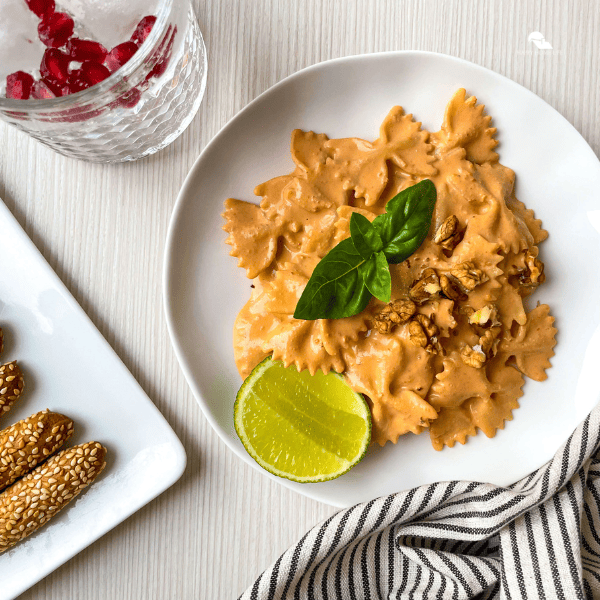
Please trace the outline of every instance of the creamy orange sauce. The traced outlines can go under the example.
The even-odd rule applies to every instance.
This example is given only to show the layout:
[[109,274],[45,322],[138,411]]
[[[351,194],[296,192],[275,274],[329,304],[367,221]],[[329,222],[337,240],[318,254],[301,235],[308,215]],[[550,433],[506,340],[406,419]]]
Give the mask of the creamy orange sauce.
[[[417,434],[428,428],[434,448],[463,443],[480,429],[491,438],[517,408],[524,376],[543,381],[553,351],[555,330],[546,304],[527,312],[523,300],[532,291],[522,286],[515,274],[523,272],[527,250],[537,256],[537,245],[548,236],[537,219],[513,194],[515,172],[497,162],[495,131],[480,105],[461,88],[449,102],[440,132],[429,133],[400,107],[394,107],[383,122],[378,140],[371,142],[356,138],[330,139],[324,134],[294,130],[290,147],[296,170],[258,185],[254,192],[262,198],[260,206],[228,198],[224,214],[231,252],[255,284],[250,299],[239,314],[234,329],[235,362],[243,379],[266,355],[314,373],[318,369],[344,373],[350,386],[367,397],[373,415],[373,439],[382,445],[409,432]],[[472,290],[464,302],[455,302],[438,294],[417,308],[437,325],[442,352],[434,354],[410,342],[407,322],[384,334],[373,328],[373,321],[384,305],[374,297],[362,313],[346,319],[305,321],[293,319],[294,308],[316,264],[336,244],[349,236],[350,215],[357,210],[372,220],[398,192],[428,177],[436,184],[437,200],[430,234],[416,253],[403,263],[391,266],[392,299],[406,297],[410,288],[428,266],[443,275],[467,260],[485,273],[485,281]],[[487,305],[496,306],[500,330],[493,355],[481,369],[465,364],[459,352],[467,345],[476,346],[479,338],[464,309],[478,310]],[[432,239],[437,229],[451,214],[456,216],[464,236],[449,256]]]

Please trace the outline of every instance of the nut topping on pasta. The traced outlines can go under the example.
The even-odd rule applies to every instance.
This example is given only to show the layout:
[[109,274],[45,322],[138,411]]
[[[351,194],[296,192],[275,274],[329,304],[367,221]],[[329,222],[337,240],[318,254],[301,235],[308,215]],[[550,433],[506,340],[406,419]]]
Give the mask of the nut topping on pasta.
[[[400,435],[428,430],[435,449],[464,442],[480,429],[490,438],[509,421],[521,395],[525,376],[542,381],[552,358],[556,330],[546,304],[528,311],[523,301],[545,281],[544,265],[538,257],[538,244],[548,237],[534,213],[514,196],[515,172],[499,163],[495,131],[482,106],[461,88],[448,103],[440,132],[430,133],[399,107],[394,107],[387,116],[374,143],[357,138],[329,139],[326,135],[294,130],[291,149],[295,170],[259,185],[254,192],[262,198],[260,206],[231,198],[225,202],[227,242],[254,285],[250,299],[238,315],[234,331],[234,349],[237,366],[244,379],[267,355],[310,372],[334,370],[344,374],[350,386],[367,397],[373,418],[373,439],[382,445],[389,441],[396,443]],[[392,303],[372,298],[363,311],[345,318],[307,320],[294,318],[295,307],[317,264],[333,248],[350,237],[352,214],[358,213],[367,233],[373,220],[386,211],[386,203],[402,191],[428,178],[433,182],[437,196],[429,234],[410,258],[390,266]]]

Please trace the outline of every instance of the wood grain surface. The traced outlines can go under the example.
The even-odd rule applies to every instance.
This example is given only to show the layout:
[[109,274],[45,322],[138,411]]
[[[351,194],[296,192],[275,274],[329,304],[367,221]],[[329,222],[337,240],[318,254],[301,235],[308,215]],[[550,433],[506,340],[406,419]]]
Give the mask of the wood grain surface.
[[[237,458],[214,434],[195,402],[180,371],[169,342],[161,302],[162,255],[169,218],[178,190],[197,155],[222,126],[252,99],[284,77],[304,67],[334,57],[387,50],[416,49],[445,53],[472,61],[507,76],[535,92],[566,117],[600,154],[600,2],[596,0],[428,0],[215,0],[211,2],[196,1],[197,16],[207,44],[209,60],[208,86],[200,111],[186,132],[165,151],[137,163],[114,166],[86,164],[59,156],[9,126],[0,122],[0,195],[50,263],[180,436],[188,453],[188,470],[174,487],[23,595],[22,599],[70,600],[224,599],[238,596],[264,568],[310,527],[333,513],[334,509],[297,495],[264,477]],[[541,31],[555,50],[541,52],[526,41],[530,31]]]

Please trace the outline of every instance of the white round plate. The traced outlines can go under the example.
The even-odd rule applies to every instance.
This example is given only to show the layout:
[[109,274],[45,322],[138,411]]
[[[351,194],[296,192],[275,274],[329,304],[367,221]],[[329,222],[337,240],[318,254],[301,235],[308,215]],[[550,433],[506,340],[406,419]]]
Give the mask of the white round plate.
[[164,300],[169,331],[180,365],[206,417],[227,445],[251,466],[260,469],[240,444],[233,426],[233,403],[241,381],[234,363],[232,340],[233,320],[250,295],[250,282],[229,253],[221,215],[226,197],[258,202],[252,191],[257,184],[293,169],[289,146],[293,128],[323,132],[333,138],[356,136],[372,140],[378,137],[378,127],[392,106],[400,104],[431,132],[440,128],[445,106],[457,88],[464,87],[483,104],[498,130],[500,161],[517,172],[517,196],[541,218],[551,237],[540,248],[547,270],[547,282],[533,298],[550,305],[559,331],[553,366],[545,383],[528,381],[513,420],[491,440],[481,432],[462,446],[435,452],[427,434],[402,436],[397,444],[371,448],[362,463],[331,483],[301,484],[275,478],[280,483],[310,497],[340,507],[431,482],[456,479],[510,484],[545,463],[599,400],[600,331],[598,310],[600,259],[600,162],[581,135],[556,111],[527,89],[485,68],[449,56],[420,52],[396,52],[343,58],[319,64],[292,75],[258,97],[226,125],[201,154],[189,174],[176,203],[167,238],[164,273]]

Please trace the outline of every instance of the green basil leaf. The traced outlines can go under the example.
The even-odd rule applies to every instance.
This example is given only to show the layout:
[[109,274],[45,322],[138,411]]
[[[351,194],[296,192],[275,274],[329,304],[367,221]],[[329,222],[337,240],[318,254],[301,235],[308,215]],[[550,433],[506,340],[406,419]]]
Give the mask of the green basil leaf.
[[361,265],[359,269],[363,278],[364,284],[371,294],[384,302],[390,302],[391,298],[391,276],[387,260],[383,252],[377,252],[367,261]]
[[370,258],[374,252],[382,251],[383,245],[381,237],[370,221],[362,214],[354,212],[351,216],[350,225],[351,238],[354,245],[359,254],[366,260]]
[[334,319],[352,316],[364,310],[371,297],[359,273],[359,268],[365,261],[355,248],[352,240],[348,238],[337,245],[318,263],[297,304],[294,314],[294,318],[299,319],[312,320],[324,318]]
[[378,231],[383,242],[383,251],[389,263],[394,264],[400,263],[413,254],[422,243],[426,237],[430,227],[436,200],[436,189],[434,183],[430,180],[426,179],[402,191],[386,204],[386,213],[380,215],[373,221],[373,225]]
[[402,262],[417,250],[424,240],[429,230],[436,200],[436,189],[432,181],[425,180],[404,190],[386,204],[386,213],[376,217],[372,223],[359,213],[353,213],[350,223],[351,237],[339,243],[317,265],[296,307],[294,315],[296,319],[313,320],[323,318],[334,319],[352,316],[364,310],[373,294],[385,303],[391,300],[391,278],[388,265]]

